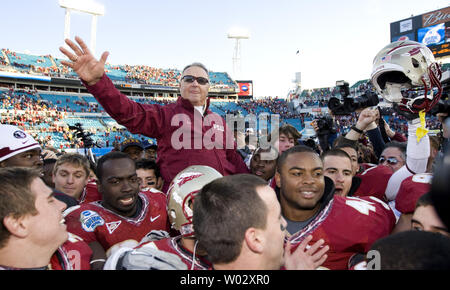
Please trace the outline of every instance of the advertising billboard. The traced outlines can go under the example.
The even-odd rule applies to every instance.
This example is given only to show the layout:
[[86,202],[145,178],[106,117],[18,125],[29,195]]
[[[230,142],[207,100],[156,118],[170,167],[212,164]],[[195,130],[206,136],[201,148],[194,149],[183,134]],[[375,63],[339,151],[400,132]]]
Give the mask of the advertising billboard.
[[391,42],[399,40],[413,40],[427,45],[433,53],[436,58],[438,58],[450,55],[450,6],[420,15],[394,22],[390,24]]

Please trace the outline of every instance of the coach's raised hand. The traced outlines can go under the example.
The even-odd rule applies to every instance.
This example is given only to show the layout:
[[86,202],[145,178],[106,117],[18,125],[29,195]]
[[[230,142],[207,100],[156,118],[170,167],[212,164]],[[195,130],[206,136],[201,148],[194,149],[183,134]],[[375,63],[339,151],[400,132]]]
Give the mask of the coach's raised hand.
[[109,52],[104,52],[101,57],[100,60],[96,60],[92,54],[89,49],[81,38],[77,36],[75,40],[79,45],[68,39],[65,40],[66,44],[73,50],[71,52],[63,47],[60,47],[60,51],[65,55],[66,55],[71,62],[67,61],[61,61],[62,64],[71,68],[77,73],[79,77],[89,85],[94,85],[102,78],[105,71],[104,68]]

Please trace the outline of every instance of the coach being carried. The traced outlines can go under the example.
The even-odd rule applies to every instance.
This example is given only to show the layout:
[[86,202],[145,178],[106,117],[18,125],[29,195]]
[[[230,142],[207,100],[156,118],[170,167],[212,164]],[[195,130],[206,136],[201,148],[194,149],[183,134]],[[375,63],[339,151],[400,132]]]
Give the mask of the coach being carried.
[[72,52],[62,47],[60,49],[72,62],[62,61],[63,64],[73,69],[78,75],[88,90],[104,108],[108,114],[132,133],[140,134],[157,139],[158,146],[157,155],[157,162],[164,180],[164,187],[162,191],[166,192],[171,180],[181,171],[191,165],[206,165],[214,168],[223,175],[229,175],[239,173],[249,173],[240,155],[236,151],[236,144],[233,138],[233,134],[228,129],[223,118],[209,110],[209,101],[207,97],[210,85],[208,71],[201,63],[194,63],[184,68],[180,82],[180,96],[176,103],[163,106],[156,104],[141,104],[133,101],[119,92],[105,73],[105,65],[109,52],[104,52],[99,60],[95,59],[81,38],[75,37],[77,44],[66,38],[67,45],[71,48]]

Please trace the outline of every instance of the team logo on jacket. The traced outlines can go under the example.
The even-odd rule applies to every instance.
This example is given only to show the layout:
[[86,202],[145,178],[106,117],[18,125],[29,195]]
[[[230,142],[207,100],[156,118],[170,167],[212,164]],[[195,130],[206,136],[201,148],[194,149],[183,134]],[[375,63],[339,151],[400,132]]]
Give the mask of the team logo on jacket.
[[104,225],[105,223],[103,219],[97,212],[89,210],[87,210],[80,213],[80,221],[83,229],[87,232],[93,232],[96,228],[96,227]]

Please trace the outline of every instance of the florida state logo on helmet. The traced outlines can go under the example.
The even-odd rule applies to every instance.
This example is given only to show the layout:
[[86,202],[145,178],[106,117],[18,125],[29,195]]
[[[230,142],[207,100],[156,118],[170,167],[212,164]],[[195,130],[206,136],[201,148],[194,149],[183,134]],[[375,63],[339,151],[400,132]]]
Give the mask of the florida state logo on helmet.
[[195,195],[201,190],[203,186],[222,176],[218,171],[208,166],[203,166],[197,165],[195,166],[190,166],[179,173],[172,181],[169,187],[168,193],[167,212],[172,228],[179,231],[184,236],[193,236],[194,234],[192,223],[192,215],[193,217],[192,205]]

